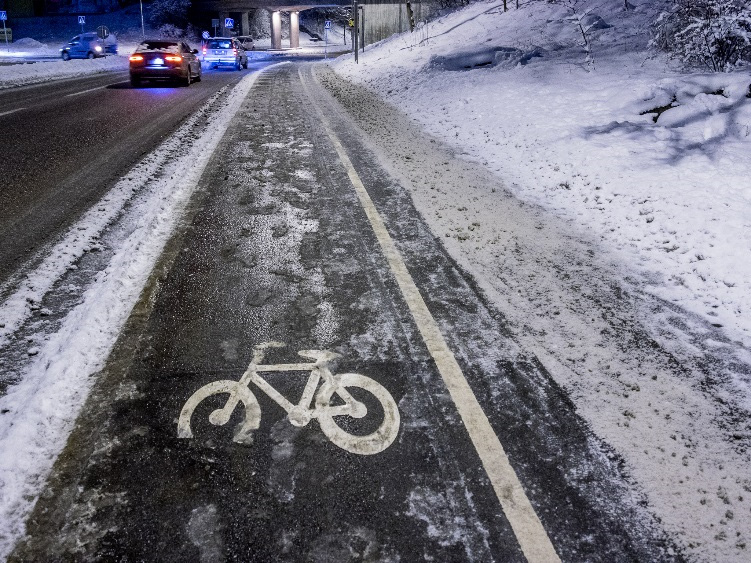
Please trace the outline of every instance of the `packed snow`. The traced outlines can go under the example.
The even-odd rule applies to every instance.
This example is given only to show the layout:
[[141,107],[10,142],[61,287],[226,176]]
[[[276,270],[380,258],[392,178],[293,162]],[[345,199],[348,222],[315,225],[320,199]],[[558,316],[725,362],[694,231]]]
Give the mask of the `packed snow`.
[[[447,248],[502,311],[523,344],[535,352],[572,399],[595,433],[616,449],[668,532],[687,556],[700,561],[748,561],[751,523],[747,414],[751,404],[747,366],[751,363],[751,74],[747,69],[725,74],[690,73],[647,49],[648,27],[664,2],[623,3],[619,0],[581,1],[575,11],[560,3],[526,2],[504,13],[500,2],[479,2],[365,49],[357,66],[349,55],[333,66],[342,77],[363,85],[411,116],[422,129],[448,145],[467,167],[454,177],[447,171],[437,180],[424,171],[450,162],[424,148],[408,127],[376,113],[377,106],[364,108],[393,129],[382,133],[361,123],[391,162],[412,148],[427,161],[409,163],[414,202]],[[0,460],[0,557],[8,553],[89,388],[86,376],[99,369],[179,210],[180,202],[162,194],[181,182],[153,188],[158,205],[151,207],[160,237],[142,240],[148,259],[138,262],[133,251],[90,289],[58,334],[29,348],[31,376],[0,399],[0,407],[11,413],[0,416],[0,450],[20,452],[16,458]],[[648,351],[633,357],[602,336],[614,322],[590,317],[594,298],[582,293],[582,300],[553,292],[549,264],[560,265],[571,257],[558,252],[568,229],[591,240],[581,248],[583,261],[603,275],[621,276],[654,300],[627,321],[644,324],[651,337],[681,361],[714,346],[738,367],[733,378],[703,394],[700,370],[671,373]],[[126,56],[87,61],[53,61],[0,67],[0,88],[127,68]],[[27,317],[28,299],[43,291],[33,283],[6,302],[7,334]],[[65,406],[49,410],[33,396],[51,378],[69,377],[47,391],[64,388]],[[223,125],[195,142],[197,154],[208,154],[234,112],[235,101],[216,118]],[[82,235],[48,264],[52,273],[66,269],[87,242]],[[103,318],[102,333],[75,335],[86,314]],[[673,327],[676,316],[704,335],[700,346]],[[513,205],[492,187],[494,180],[535,211]],[[46,48],[21,39],[19,53],[41,52]],[[110,219],[100,213],[89,216],[92,231]],[[503,252],[521,241],[526,257]],[[737,419],[729,420],[722,405],[738,406]],[[505,233],[501,215],[518,229],[518,233]],[[586,49],[577,24],[580,20],[588,31]],[[503,277],[518,265],[519,281]],[[677,307],[669,316],[661,302]],[[104,206],[112,212],[117,193]],[[539,240],[539,249],[522,244]],[[582,268],[581,279],[593,273]]]
[[[501,2],[479,2],[370,47],[359,55],[359,65],[348,55],[332,65],[340,77],[365,87],[407,115],[421,129],[451,147],[453,155],[443,153],[366,94],[325,79],[373,140],[374,149],[411,193],[415,204],[457,261],[469,271],[507,319],[523,344],[535,353],[570,396],[595,433],[616,449],[671,537],[689,558],[702,561],[748,561],[751,528],[749,458],[751,395],[751,119],[751,74],[747,69],[715,75],[681,69],[676,63],[648,49],[648,28],[665,2],[631,4],[615,1],[569,3],[525,3],[504,13]],[[585,49],[577,22],[590,7],[585,24],[589,46]]]
[[[28,352],[32,359],[16,385],[11,386],[0,400],[0,451],[14,453],[0,457],[0,559],[6,557],[24,532],[24,521],[35,502],[56,457],[64,446],[93,380],[92,375],[102,368],[113,345],[198,182],[213,152],[259,74],[248,75],[229,92],[221,91],[156,150],[142,161],[84,216],[52,250],[49,256],[0,307],[0,319],[9,319],[0,324],[2,331],[16,328],[31,314],[33,306],[80,256],[93,245],[99,244],[99,236],[116,220],[129,226],[123,229],[124,239],[112,243],[113,255],[108,266],[83,293],[79,304],[68,313],[55,333],[47,336]],[[177,146],[182,157],[174,158]]]

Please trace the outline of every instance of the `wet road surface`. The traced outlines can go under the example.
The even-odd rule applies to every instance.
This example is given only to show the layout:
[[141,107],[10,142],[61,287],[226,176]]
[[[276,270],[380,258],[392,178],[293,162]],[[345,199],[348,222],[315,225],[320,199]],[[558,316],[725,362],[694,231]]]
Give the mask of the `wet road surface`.
[[151,151],[224,85],[236,83],[245,72],[205,72],[202,81],[186,89],[169,85],[131,89],[127,72],[103,74],[0,91],[0,127],[3,132],[3,157],[0,161],[0,253],[0,283],[30,264],[41,250],[63,230],[70,225],[142,157]]

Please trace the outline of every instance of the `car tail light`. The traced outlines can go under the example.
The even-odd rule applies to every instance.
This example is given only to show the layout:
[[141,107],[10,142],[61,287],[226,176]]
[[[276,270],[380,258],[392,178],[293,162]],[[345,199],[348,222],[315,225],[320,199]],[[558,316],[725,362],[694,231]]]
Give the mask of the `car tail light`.
[[203,50],[203,54],[205,55],[207,53],[207,49],[204,45]]
[[175,62],[180,62],[182,59],[182,57],[177,55],[172,55],[170,56],[166,56],[165,59],[166,61]]
[[139,62],[144,60],[142,55],[132,55],[129,59],[130,61],[135,62]]
[[235,55],[237,55],[237,49],[234,49],[233,47],[233,55],[237,56]]

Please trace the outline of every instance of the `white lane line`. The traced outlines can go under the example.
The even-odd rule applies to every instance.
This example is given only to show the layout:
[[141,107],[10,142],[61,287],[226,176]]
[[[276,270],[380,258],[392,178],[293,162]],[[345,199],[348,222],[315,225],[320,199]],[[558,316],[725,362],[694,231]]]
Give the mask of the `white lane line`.
[[114,83],[98,87],[92,88],[78,92],[68,94],[64,97],[71,97],[80,95],[85,94],[90,92],[107,88],[112,86],[129,83],[126,81],[122,81],[120,82]]
[[526,559],[532,563],[550,563],[561,562],[548,536],[524,491],[499,440],[441,333],[435,320],[426,305],[381,217],[329,121],[312,95],[300,68],[298,72],[304,88],[344,166],[386,258],[424,341],[428,348],[447,387],[486,471],[506,517],[510,524]]
[[21,107],[16,109],[7,111],[2,113],[0,113],[0,117],[7,115],[26,109],[25,107]]

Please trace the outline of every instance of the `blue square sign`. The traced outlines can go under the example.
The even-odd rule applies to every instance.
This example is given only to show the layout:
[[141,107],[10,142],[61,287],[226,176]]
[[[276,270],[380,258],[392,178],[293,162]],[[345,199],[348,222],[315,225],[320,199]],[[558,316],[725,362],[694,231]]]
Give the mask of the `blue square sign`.
[[234,26],[234,20],[231,18],[225,18],[225,22],[224,27],[227,28],[233,28]]
[[86,24],[85,23],[85,16],[78,16],[78,23],[82,25]]
[[0,21],[6,21],[7,19],[7,11],[0,11]]
[[325,29],[330,29],[331,27],[331,23],[333,23],[329,20],[326,20],[325,23]]

